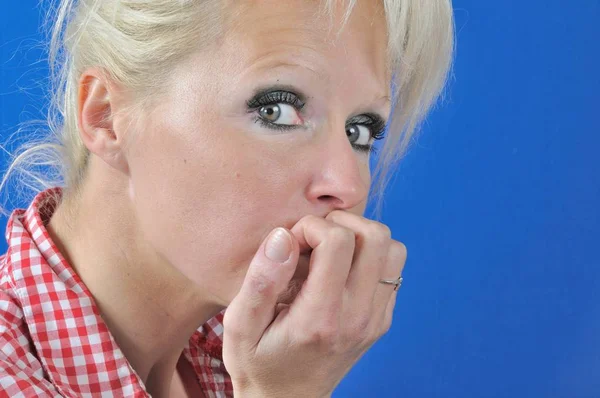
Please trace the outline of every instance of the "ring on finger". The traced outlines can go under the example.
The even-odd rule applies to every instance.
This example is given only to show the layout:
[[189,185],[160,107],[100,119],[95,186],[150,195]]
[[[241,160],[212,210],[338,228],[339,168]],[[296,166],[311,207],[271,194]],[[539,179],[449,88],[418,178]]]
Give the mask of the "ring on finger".
[[379,283],[385,284],[389,284],[394,285],[394,291],[397,291],[401,286],[403,281],[403,277],[401,276],[397,279],[381,279],[380,278]]

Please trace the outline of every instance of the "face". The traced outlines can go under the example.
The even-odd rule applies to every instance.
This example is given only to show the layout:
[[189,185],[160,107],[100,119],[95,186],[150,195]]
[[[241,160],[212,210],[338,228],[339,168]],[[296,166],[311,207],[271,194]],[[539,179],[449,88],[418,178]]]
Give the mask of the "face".
[[[328,17],[316,19],[317,2],[302,0],[272,1],[237,1],[223,39],[213,46],[199,51],[173,70],[166,92],[152,111],[145,114],[135,142],[128,154],[131,190],[137,214],[146,238],[167,261],[193,281],[220,304],[227,305],[238,292],[249,264],[259,246],[272,229],[281,226],[290,228],[305,215],[325,216],[333,210],[342,209],[363,216],[371,180],[368,149],[382,133],[389,111],[389,75],[385,65],[386,34],[383,10],[376,1],[359,1],[341,35],[336,35],[340,26],[336,21],[332,30]],[[303,257],[295,281],[301,281],[307,269],[308,257]]]

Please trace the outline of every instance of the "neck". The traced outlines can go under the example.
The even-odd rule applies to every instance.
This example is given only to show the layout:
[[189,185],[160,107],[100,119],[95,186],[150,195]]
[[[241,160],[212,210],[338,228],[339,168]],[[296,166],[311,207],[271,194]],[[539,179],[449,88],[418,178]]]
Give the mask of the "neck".
[[88,180],[78,196],[76,205],[66,191],[60,204],[49,222],[48,231],[70,265],[80,277],[94,297],[103,318],[123,353],[145,384],[168,386],[175,371],[178,359],[187,342],[196,329],[224,308],[203,295],[196,285],[171,265],[145,241],[137,226],[132,201],[128,194],[127,184],[123,177],[105,170],[105,176],[97,181]]

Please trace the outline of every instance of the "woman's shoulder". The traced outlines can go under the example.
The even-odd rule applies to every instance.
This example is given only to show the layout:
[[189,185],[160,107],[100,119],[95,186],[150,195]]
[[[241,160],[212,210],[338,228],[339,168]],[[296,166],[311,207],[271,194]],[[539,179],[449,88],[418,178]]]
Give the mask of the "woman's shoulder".
[[38,204],[41,197],[46,196],[47,192],[37,196],[28,209],[15,209],[8,220],[5,235],[7,246],[6,252],[0,255],[0,390],[8,396],[47,397],[62,396],[48,377],[33,335],[39,332],[37,319],[43,322],[46,303],[42,293],[50,293],[54,281],[48,281],[48,273],[43,271],[47,268],[43,252],[44,247],[39,247],[39,239],[42,234]]
[[[0,389],[9,396],[45,397],[50,396],[60,396],[54,385],[46,378],[42,364],[37,355],[28,331],[28,327],[24,319],[23,310],[18,301],[3,282],[0,286]],[[6,256],[2,255],[2,263],[4,265]]]
[[15,396],[22,394],[29,397],[46,396],[59,396],[53,384],[45,378],[45,373],[31,337],[21,301],[19,291],[15,284],[11,259],[11,252],[15,252],[9,246],[8,250],[0,256],[0,389],[9,396]]
[[[10,247],[9,250],[0,256],[0,347],[4,347],[4,340],[7,334],[18,335],[15,331],[24,321],[23,312],[14,283],[13,276],[11,270],[11,263],[9,260]],[[6,353],[5,349],[0,351]]]

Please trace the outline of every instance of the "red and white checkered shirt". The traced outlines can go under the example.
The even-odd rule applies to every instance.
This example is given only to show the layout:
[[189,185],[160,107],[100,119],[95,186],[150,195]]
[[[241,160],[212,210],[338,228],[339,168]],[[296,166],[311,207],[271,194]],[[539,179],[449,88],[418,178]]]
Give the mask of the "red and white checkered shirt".
[[[58,250],[45,228],[57,204],[54,194],[62,195],[62,188],[56,187],[39,193],[27,209],[17,209],[12,212],[6,228],[7,252],[0,257],[0,397],[22,398],[39,397],[149,397],[142,380],[131,366],[118,346],[102,318],[92,295]],[[206,397],[233,397],[233,387],[222,360],[223,311],[197,330],[191,337],[183,353],[195,370],[199,383]]]

